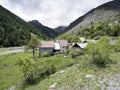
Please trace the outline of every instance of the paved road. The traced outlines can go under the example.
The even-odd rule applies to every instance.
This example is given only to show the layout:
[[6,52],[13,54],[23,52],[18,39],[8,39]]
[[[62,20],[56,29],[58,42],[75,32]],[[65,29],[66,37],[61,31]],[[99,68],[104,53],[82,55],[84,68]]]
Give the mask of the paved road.
[[[0,51],[0,55],[10,54],[13,53],[23,52],[24,50],[24,46],[20,46],[22,47],[11,47],[7,48],[8,50],[9,51],[1,52]],[[0,48],[0,50],[4,49],[5,48]]]
[[24,50],[13,50],[9,51],[0,53],[0,55],[2,55],[14,53],[22,52]]

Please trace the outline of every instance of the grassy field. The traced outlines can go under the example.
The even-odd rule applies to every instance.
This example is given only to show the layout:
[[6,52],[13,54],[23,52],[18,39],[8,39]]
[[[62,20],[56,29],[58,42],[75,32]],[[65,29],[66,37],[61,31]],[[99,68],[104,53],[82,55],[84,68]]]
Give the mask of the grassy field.
[[[37,83],[32,85],[28,85],[23,88],[21,85],[22,85],[23,75],[21,67],[18,64],[19,60],[21,59],[25,59],[33,56],[31,51],[27,52],[24,52],[11,54],[5,55],[0,55],[0,90],[2,90],[7,89],[14,85],[17,86],[16,90],[48,90],[52,84],[57,83],[56,87],[55,85],[55,90],[59,90],[57,89],[64,90],[82,90],[80,89],[84,90],[88,89],[89,90],[101,90],[102,85],[101,82],[104,78],[105,76],[105,87],[107,87],[109,85],[107,84],[109,80],[113,76],[120,73],[120,53],[111,53],[110,58],[115,62],[110,64],[105,68],[100,69],[90,63],[84,56],[78,57],[73,60],[70,55],[66,55],[68,57],[64,57],[65,55],[63,54],[58,54],[53,56],[37,58],[37,60],[48,63],[53,63],[51,64],[56,66],[57,72],[43,79]],[[90,78],[86,78],[87,75],[91,75],[91,77]],[[64,72],[62,73],[60,72],[64,70]],[[75,64],[72,66],[73,62]],[[50,90],[52,90],[51,88]]]
[[[25,52],[27,53],[22,52],[21,53],[17,53],[5,55],[0,55],[0,90],[6,89],[12,87],[10,86],[16,85],[16,83],[20,82],[23,78],[23,74],[21,68],[17,63],[18,63],[19,59],[24,59],[28,58],[32,56],[32,52]],[[45,62],[51,63],[57,67],[57,69],[61,69],[66,67],[69,63],[70,62],[72,62],[72,60],[70,56],[66,57],[65,58],[63,54],[59,54],[59,55],[52,56],[50,57],[46,57],[38,58],[38,60],[43,61],[47,61]]]
[[5,55],[0,55],[0,90],[2,90],[11,86],[15,84],[22,79],[22,73],[20,68],[17,64],[17,63],[20,58],[22,59],[30,57],[32,54],[30,53],[26,53],[22,52],[22,53],[11,54]]
[[[115,75],[120,73],[120,53],[114,53],[110,55],[111,59],[115,62],[110,64],[105,68],[100,69],[96,67],[93,65],[89,64],[89,61],[87,60],[83,60],[79,57],[76,59],[77,63],[72,66],[62,70],[66,71],[63,73],[61,73],[61,70],[57,72],[56,73],[51,75],[47,78],[44,79],[38,83],[34,85],[30,85],[24,88],[24,90],[101,90],[103,88],[106,90],[107,86],[109,86],[109,83],[111,83],[114,76]],[[56,83],[56,86],[52,89],[50,89],[50,86]],[[23,87],[22,89],[18,88],[20,89],[18,90],[23,90]],[[115,84],[118,82],[116,81],[114,82],[116,82]]]

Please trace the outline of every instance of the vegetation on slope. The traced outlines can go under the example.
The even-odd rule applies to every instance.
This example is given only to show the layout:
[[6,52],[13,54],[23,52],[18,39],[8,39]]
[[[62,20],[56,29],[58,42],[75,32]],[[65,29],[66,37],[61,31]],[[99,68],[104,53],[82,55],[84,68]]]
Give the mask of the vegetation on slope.
[[67,26],[58,26],[58,27],[54,29],[58,34],[60,34],[64,33],[64,29],[65,30]]
[[[119,74],[120,70],[119,66],[120,64],[120,60],[119,62],[120,57],[120,53],[118,54],[111,55],[115,58],[116,58],[117,64],[109,64],[109,67],[107,67],[103,69],[99,69],[94,66],[95,65],[89,64],[89,60],[81,60],[81,58],[78,58],[78,64],[73,65],[72,67],[69,67],[63,70],[66,72],[62,74],[60,72],[62,71],[59,71],[56,73],[49,76],[49,78],[46,78],[41,81],[37,84],[35,85],[31,85],[23,89],[26,90],[101,90],[102,88],[106,89],[106,88],[109,84],[111,81],[113,85],[110,86],[113,88],[112,90],[118,85],[119,86],[120,84],[115,84],[119,82],[119,78],[118,80],[115,80],[115,83],[112,81],[114,76],[115,75]],[[55,84],[56,83],[55,87],[54,88],[50,88],[51,85]],[[86,77],[89,76],[91,77]]]
[[[115,20],[118,20],[113,22],[115,23],[111,23],[110,24],[111,20],[109,21],[99,22],[101,23],[92,24],[87,27],[83,28],[82,30],[78,30],[78,32],[76,32],[77,35],[88,38],[95,38],[96,39],[102,36],[109,36],[116,37],[120,36],[120,20],[119,22],[120,18],[119,16],[119,18]],[[107,23],[109,22],[109,24]]]
[[50,38],[54,38],[59,35],[58,34],[54,29],[53,29],[43,25],[38,21],[36,20],[31,21],[27,22],[29,23],[38,29],[44,34],[48,37]]
[[18,46],[28,44],[26,43],[30,40],[31,36],[31,33],[33,33],[39,36],[39,37],[44,39],[47,38],[45,35],[40,32],[40,30],[39,30],[34,27],[30,25],[26,22],[21,19],[12,13],[1,6],[0,7],[0,46],[6,46],[4,47],[13,46]]
[[59,36],[56,38],[56,40],[61,39],[69,40],[68,41],[69,43],[78,42],[82,42],[79,40],[79,36],[77,36],[69,34],[63,34]]
[[[109,19],[105,19],[102,21],[96,23],[92,23],[92,22],[88,25],[84,27],[77,27],[73,29],[70,33],[68,32],[59,36],[61,38],[65,38],[66,36],[66,39],[70,37],[70,36],[78,37],[84,37],[90,39],[98,39],[103,36],[117,37],[120,36],[120,15],[116,15],[118,16]],[[71,37],[72,38],[74,37]]]
[[[120,1],[118,0],[113,0],[115,1],[111,1],[102,5],[98,6],[98,7],[93,9],[81,17],[80,17],[76,20],[71,23],[66,29],[65,31],[68,33],[75,34],[80,31],[84,28],[91,26],[97,23],[100,23],[106,21],[105,24],[110,24],[111,21],[111,24],[115,24],[113,23],[118,21],[119,22],[120,24],[119,19],[120,21],[120,18],[117,17],[120,17],[120,6],[119,8],[120,4]],[[92,27],[91,30],[92,32]]]

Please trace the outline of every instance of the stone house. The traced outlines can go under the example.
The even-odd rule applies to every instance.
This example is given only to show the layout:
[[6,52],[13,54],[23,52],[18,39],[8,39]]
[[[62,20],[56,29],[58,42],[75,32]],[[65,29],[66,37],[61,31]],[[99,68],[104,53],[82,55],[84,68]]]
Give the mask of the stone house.
[[44,52],[48,52],[49,54],[49,55],[53,54],[54,48],[54,42],[52,41],[41,41],[39,47],[39,54],[43,54]]
[[58,40],[55,42],[59,43],[60,49],[61,54],[62,53],[66,53],[68,50],[68,41],[66,40]]
[[52,54],[56,51],[57,51],[61,53],[66,53],[68,50],[68,41],[64,40],[58,40],[54,43],[53,41],[41,41],[39,47],[39,54],[41,54],[45,52],[47,52],[51,55]]

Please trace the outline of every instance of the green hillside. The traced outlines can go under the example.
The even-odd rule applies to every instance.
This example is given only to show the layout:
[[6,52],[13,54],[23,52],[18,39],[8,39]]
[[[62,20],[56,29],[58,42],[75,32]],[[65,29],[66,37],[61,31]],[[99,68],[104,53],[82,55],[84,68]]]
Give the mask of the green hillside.
[[18,46],[27,44],[27,43],[29,40],[31,36],[31,33],[33,33],[39,36],[40,38],[45,39],[47,38],[45,35],[40,32],[41,31],[37,29],[33,26],[29,24],[17,16],[12,13],[6,9],[4,7],[0,6],[0,46],[8,47],[9,46]]
[[58,36],[58,32],[57,32],[53,29],[43,25],[38,21],[37,20],[34,20],[27,22],[32,25],[38,29],[44,34],[48,37],[51,38],[56,38],[54,37]]

